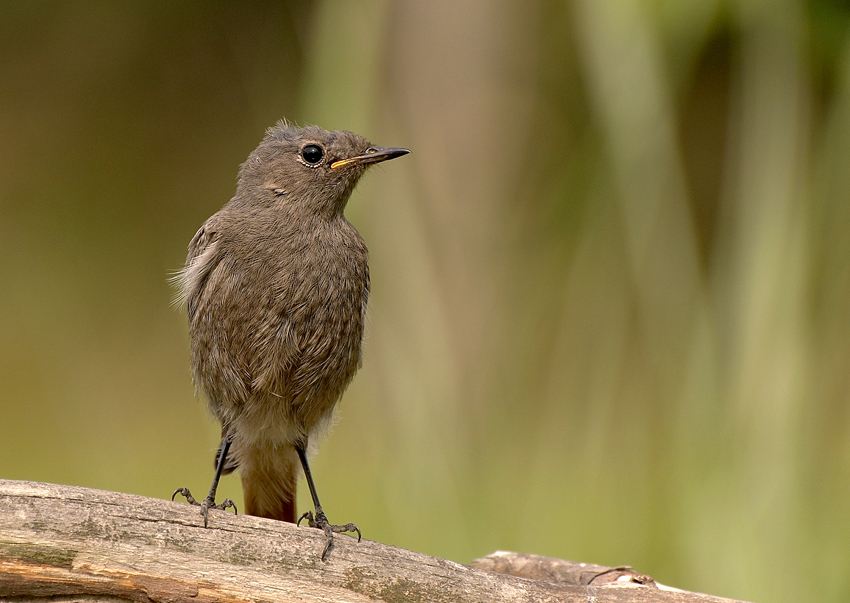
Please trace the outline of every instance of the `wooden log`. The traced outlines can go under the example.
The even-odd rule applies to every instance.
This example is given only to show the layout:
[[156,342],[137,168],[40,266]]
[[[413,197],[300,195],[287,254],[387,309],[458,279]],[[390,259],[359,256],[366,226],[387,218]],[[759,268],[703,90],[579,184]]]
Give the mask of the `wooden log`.
[[205,530],[199,509],[185,504],[99,490],[31,482],[0,480],[0,598],[36,601],[102,601],[175,602],[238,601],[265,602],[458,602],[605,602],[719,603],[730,600],[661,587],[639,573],[534,556],[500,553],[476,561],[473,567],[374,542],[338,535],[334,549],[325,563],[320,558],[325,539],[319,530],[223,511],[211,511],[209,528]]

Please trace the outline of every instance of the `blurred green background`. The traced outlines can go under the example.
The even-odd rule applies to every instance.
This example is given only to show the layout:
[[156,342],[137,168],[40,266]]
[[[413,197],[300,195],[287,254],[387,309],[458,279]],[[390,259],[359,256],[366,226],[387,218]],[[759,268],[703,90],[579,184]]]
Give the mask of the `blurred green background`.
[[[412,156],[373,170],[357,189],[346,213],[370,245],[373,289],[364,366],[340,405],[340,420],[313,463],[319,490],[332,521],[356,521],[368,538],[464,562],[501,548],[611,565],[628,564],[678,587],[756,601],[850,601],[850,29],[850,8],[837,0],[596,0],[500,2],[129,2],[0,2],[0,477],[74,484],[167,498],[178,485],[203,493],[209,485],[218,430],[191,386],[185,314],[173,308],[167,277],[182,265],[191,235],[233,194],[237,167],[279,117],[362,133],[377,144],[410,147]],[[221,492],[241,502],[238,479],[228,477]]]

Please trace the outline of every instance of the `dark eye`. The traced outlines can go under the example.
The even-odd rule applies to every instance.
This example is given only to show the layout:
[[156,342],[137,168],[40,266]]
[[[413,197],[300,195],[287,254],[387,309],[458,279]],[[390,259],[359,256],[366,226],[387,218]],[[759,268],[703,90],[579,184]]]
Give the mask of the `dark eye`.
[[311,144],[305,146],[301,151],[301,156],[305,162],[311,165],[315,165],[319,163],[324,156],[324,152],[322,148],[315,144]]

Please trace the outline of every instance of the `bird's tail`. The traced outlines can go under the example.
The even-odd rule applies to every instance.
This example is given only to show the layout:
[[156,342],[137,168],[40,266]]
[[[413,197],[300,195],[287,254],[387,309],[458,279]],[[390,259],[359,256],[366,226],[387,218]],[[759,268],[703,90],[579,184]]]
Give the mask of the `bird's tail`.
[[242,481],[246,514],[295,523],[296,514],[296,489],[300,463],[295,448],[253,449],[239,451],[238,466]]

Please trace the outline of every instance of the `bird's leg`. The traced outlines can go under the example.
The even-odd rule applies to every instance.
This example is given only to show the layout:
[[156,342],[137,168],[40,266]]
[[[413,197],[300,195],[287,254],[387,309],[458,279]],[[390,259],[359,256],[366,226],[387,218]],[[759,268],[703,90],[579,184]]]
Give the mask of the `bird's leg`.
[[296,447],[305,475],[315,509],[315,517],[312,511],[305,512],[298,520],[299,525],[302,520],[307,519],[308,526],[321,529],[324,533],[326,538],[326,542],[321,558],[324,562],[334,546],[333,537],[334,533],[356,532],[358,535],[358,543],[361,539],[361,533],[358,527],[354,523],[349,523],[342,525],[334,525],[330,524],[321,507],[308,463],[306,453],[304,447]]
[[208,495],[200,504],[195,500],[191,494],[188,488],[179,488],[175,490],[172,496],[173,501],[178,493],[185,497],[188,503],[192,505],[200,506],[204,520],[204,527],[208,527],[208,516],[209,508],[223,510],[229,508],[233,508],[235,513],[238,513],[235,503],[231,499],[227,498],[220,504],[215,504],[215,498],[217,487],[225,465],[226,459],[231,443],[230,439],[225,439],[222,446],[213,481]]

